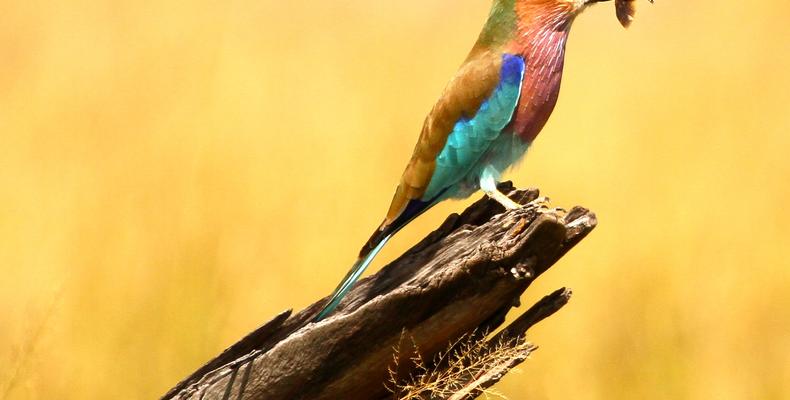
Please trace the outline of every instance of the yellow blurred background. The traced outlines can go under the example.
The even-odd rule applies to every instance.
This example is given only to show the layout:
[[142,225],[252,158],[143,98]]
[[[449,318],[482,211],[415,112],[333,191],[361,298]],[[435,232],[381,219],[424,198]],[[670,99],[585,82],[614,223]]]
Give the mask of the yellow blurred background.
[[[236,339],[285,308],[300,308],[332,291],[372,229],[380,222],[426,114],[476,38],[490,5],[488,0],[322,1],[6,1],[0,2],[0,350],[0,399],[155,398]],[[556,112],[519,169],[507,175],[519,186],[538,186],[560,206],[584,205],[598,213],[600,227],[529,290],[528,303],[558,287],[570,286],[576,294],[569,306],[531,332],[540,350],[497,388],[512,399],[790,399],[790,93],[790,26],[782,21],[790,6],[782,0],[717,2],[663,0],[653,6],[641,4],[631,30],[621,29],[610,2],[593,7],[578,19],[570,39],[563,90]],[[467,202],[450,202],[437,207],[403,231],[374,263],[374,270],[404,251]]]

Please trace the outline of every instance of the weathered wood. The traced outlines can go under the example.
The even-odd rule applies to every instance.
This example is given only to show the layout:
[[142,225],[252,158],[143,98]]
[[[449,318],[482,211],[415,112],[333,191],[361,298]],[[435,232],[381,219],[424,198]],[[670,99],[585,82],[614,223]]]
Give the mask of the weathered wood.
[[[504,212],[499,204],[484,197],[459,215],[451,214],[438,229],[376,274],[360,281],[330,317],[318,323],[310,322],[326,300],[322,299],[293,316],[289,310],[247,336],[172,389],[164,398],[194,399],[373,399],[393,396],[384,385],[390,380],[388,368],[392,367],[394,350],[400,343],[405,331],[424,359],[430,360],[464,335],[492,330],[501,325],[509,309],[519,304],[519,297],[532,281],[551,266],[596,226],[595,215],[578,206],[567,213],[529,207]],[[569,293],[542,301],[494,338],[521,341],[526,329],[563,305]],[[459,398],[470,398],[495,382],[522,358],[502,365],[502,369],[468,386],[470,390]],[[537,190],[514,190],[508,182],[500,188],[522,205],[537,198]],[[399,365],[398,374],[409,374],[414,366]]]

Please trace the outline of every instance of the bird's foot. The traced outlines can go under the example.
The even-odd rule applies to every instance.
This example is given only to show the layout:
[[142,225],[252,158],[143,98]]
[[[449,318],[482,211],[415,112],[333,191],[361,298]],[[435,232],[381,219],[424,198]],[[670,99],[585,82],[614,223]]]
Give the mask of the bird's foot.
[[526,204],[525,207],[530,208],[534,208],[540,210],[544,210],[549,208],[550,206],[550,200],[548,197],[544,196],[540,196]]
[[522,205],[509,198],[508,196],[497,190],[495,190],[490,192],[486,191],[486,193],[489,197],[493,199],[503,206],[506,210],[510,210],[517,209],[522,207]]
[[529,208],[534,208],[540,214],[550,213],[555,214],[559,214],[561,217],[566,215],[568,213],[565,209],[558,207],[551,207],[550,200],[547,196],[541,196],[523,206]]

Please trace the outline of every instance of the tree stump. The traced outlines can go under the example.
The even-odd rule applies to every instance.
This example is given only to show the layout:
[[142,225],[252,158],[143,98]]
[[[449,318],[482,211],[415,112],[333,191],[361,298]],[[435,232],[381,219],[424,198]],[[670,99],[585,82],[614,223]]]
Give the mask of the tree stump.
[[546,209],[530,203],[538,197],[537,189],[517,190],[508,182],[500,185],[500,189],[525,207],[506,211],[497,203],[485,197],[471,205],[463,213],[450,215],[440,227],[376,274],[361,280],[343,300],[334,313],[318,323],[311,322],[327,298],[318,301],[296,314],[287,310],[234,344],[169,391],[162,399],[378,399],[389,398],[472,399],[483,392],[536,349],[523,338],[527,329],[563,306],[570,297],[570,290],[559,289],[536,304],[505,328],[494,334],[511,308],[518,306],[520,296],[534,280],[588,234],[596,225],[596,215],[578,206],[567,212]]

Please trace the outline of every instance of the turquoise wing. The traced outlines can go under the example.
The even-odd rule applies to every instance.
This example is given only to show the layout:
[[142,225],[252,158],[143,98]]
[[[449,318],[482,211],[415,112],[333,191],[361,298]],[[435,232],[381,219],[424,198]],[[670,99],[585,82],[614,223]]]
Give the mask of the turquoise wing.
[[499,83],[493,92],[481,105],[473,117],[462,116],[455,124],[436,160],[436,167],[421,201],[433,201],[440,197],[445,198],[456,196],[454,188],[476,169],[477,165],[495,141],[499,138],[506,126],[510,123],[519,100],[525,69],[524,59],[518,55],[504,54],[501,65]]

